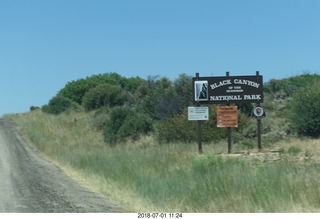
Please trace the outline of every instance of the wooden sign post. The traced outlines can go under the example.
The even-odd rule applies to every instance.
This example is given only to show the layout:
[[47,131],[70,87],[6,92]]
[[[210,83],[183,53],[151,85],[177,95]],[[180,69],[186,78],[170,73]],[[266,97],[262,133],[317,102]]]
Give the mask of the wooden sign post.
[[202,148],[202,130],[201,125],[203,120],[208,120],[209,118],[209,108],[204,106],[198,106],[194,107],[188,107],[188,120],[191,121],[197,121],[197,132],[198,150],[199,154],[201,154],[203,153]]

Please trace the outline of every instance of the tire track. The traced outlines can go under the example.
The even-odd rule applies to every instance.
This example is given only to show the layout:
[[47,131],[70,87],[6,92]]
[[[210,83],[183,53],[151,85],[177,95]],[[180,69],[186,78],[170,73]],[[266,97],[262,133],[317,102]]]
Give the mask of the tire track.
[[4,119],[0,119],[0,208],[0,212],[26,212],[30,213],[39,212],[45,213],[48,212],[71,213],[76,212],[101,212],[105,213],[116,212],[122,212],[121,208],[106,200],[98,194],[92,192],[81,186],[75,181],[66,176],[59,168],[47,160],[39,153],[30,148],[21,137],[10,121]]

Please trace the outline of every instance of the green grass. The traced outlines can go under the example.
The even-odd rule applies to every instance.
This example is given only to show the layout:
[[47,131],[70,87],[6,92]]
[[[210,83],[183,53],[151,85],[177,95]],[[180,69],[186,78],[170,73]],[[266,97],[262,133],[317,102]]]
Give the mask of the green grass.
[[[144,211],[179,212],[320,212],[320,198],[319,179],[320,164],[313,162],[298,162],[288,159],[271,162],[254,161],[239,157],[217,156],[216,154],[226,150],[226,142],[214,144],[204,144],[204,155],[197,155],[197,144],[159,144],[150,137],[143,137],[139,142],[120,144],[111,148],[104,143],[102,134],[95,131],[92,125],[92,114],[76,113],[69,115],[52,116],[37,111],[25,114],[10,116],[18,125],[27,138],[36,147],[73,176],[87,185],[123,206],[126,210],[136,212]],[[297,142],[286,142],[286,145],[281,144],[274,147],[289,148],[287,156],[304,154]],[[311,148],[306,148],[311,157]]]

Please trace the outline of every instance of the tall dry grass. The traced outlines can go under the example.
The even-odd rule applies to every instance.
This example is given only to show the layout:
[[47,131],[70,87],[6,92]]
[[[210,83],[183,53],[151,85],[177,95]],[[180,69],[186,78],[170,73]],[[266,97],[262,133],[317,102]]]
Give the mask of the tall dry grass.
[[[197,155],[196,144],[159,144],[150,137],[144,137],[138,142],[129,142],[117,145],[111,148],[104,143],[102,134],[94,130],[92,123],[92,115],[85,113],[64,114],[57,116],[43,114],[40,110],[25,114],[10,116],[18,125],[32,144],[79,181],[123,206],[128,211],[139,212],[143,211],[152,212],[156,211],[169,212],[314,212],[320,210],[320,191],[318,183],[320,179],[320,164],[311,159],[291,159],[298,156],[307,157],[316,157],[319,152],[316,146],[319,141],[313,140],[294,140],[276,143],[273,147],[280,150],[283,155],[280,160],[267,162],[256,160],[249,160],[243,157],[223,157],[215,155],[224,150],[226,143],[209,144],[204,147],[205,155]],[[294,147],[299,147],[301,151],[289,149]]]

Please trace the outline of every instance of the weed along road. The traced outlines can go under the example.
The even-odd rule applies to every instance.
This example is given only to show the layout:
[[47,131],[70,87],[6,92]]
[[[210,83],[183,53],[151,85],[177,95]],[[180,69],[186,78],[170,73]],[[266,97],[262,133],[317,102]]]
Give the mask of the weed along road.
[[70,213],[75,212],[100,212],[104,213],[113,212],[121,212],[121,209],[97,194],[90,191],[68,177],[57,167],[46,159],[38,152],[29,147],[21,137],[18,132],[10,121],[4,119],[0,119],[0,212],[4,213],[11,212],[25,212],[29,213],[40,212],[44,213],[49,212]]

